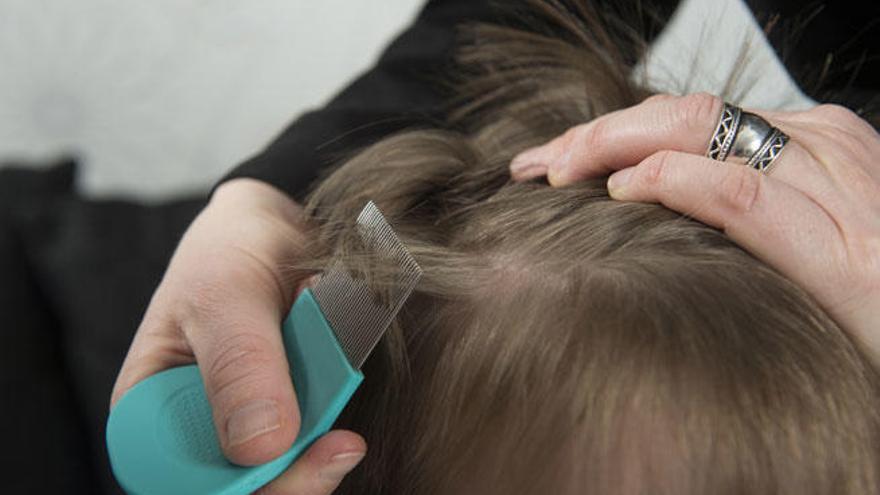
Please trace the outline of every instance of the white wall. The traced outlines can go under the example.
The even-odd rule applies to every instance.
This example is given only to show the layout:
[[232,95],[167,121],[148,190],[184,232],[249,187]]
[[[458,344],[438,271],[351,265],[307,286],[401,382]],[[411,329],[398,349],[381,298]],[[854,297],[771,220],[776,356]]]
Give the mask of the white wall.
[[131,193],[147,198],[156,198],[207,186],[240,161],[259,149],[300,111],[319,105],[374,60],[381,49],[420,9],[422,0],[139,0],[0,0],[0,161],[9,157],[40,159],[66,152],[79,154],[83,167],[82,185],[92,195]]

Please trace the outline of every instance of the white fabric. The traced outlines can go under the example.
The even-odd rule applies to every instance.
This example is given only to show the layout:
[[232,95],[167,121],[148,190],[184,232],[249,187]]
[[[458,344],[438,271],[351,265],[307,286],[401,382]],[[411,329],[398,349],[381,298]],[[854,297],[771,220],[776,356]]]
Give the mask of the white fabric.
[[67,152],[81,157],[83,189],[92,195],[129,194],[151,199],[209,186],[233,166],[265,145],[297,114],[320,105],[355,75],[371,65],[383,46],[417,14],[423,0],[145,0],[0,0],[0,161],[6,158],[43,159]]
[[[296,114],[321,104],[351,78],[371,64],[383,46],[410,21],[421,6],[423,0],[148,0],[0,0],[0,158],[44,159],[65,152],[78,154],[83,165],[82,185],[91,195],[130,194],[144,198],[157,198],[211,185],[228,169],[262,147]],[[750,33],[756,41],[750,70],[761,77],[744,102],[752,106],[801,108],[808,104],[767,46],[745,6],[738,0],[686,0],[656,45],[642,72],[659,87],[672,91],[699,90],[718,91],[715,74],[724,74],[732,59],[726,47],[739,45],[742,35]],[[696,47],[701,55],[699,76],[689,88],[671,83],[684,78]]]
[[[636,77],[653,89],[674,94],[684,94],[702,91],[723,95],[728,101],[742,106],[759,109],[799,110],[812,107],[816,104],[800,90],[776,55],[747,6],[742,0],[686,0],[681,3],[670,21],[652,45],[649,53],[636,72]],[[731,90],[724,91],[731,74],[737,75]]]

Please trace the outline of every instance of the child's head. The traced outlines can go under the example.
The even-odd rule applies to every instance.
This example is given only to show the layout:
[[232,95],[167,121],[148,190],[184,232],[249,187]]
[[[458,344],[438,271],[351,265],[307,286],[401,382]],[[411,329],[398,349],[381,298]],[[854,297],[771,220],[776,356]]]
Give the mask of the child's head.
[[[540,182],[513,184],[506,169],[513,154],[601,113],[637,103],[646,94],[630,83],[613,43],[573,20],[593,17],[559,12],[560,23],[570,23],[568,35],[552,36],[494,27],[474,29],[476,44],[462,56],[478,74],[465,89],[474,104],[461,113],[464,131],[416,131],[389,138],[360,153],[324,181],[309,199],[323,253],[351,251],[358,240],[353,221],[365,201],[374,200],[424,269],[423,280],[365,369],[366,381],[347,410],[343,424],[365,435],[371,451],[340,490],[345,493],[441,494],[582,493],[623,494],[662,493],[868,493],[880,484],[880,426],[876,375],[850,340],[803,291],[729,241],[723,233],[658,206],[610,201],[602,180],[554,190]],[[301,265],[321,264],[320,254]]]

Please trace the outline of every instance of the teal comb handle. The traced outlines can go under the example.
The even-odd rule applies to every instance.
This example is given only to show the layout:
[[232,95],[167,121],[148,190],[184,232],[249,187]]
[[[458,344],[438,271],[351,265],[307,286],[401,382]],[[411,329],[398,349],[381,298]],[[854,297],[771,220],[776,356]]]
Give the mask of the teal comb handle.
[[283,338],[301,414],[301,429],[293,446],[278,458],[265,464],[251,467],[237,466],[227,461],[221,452],[199,370],[193,365],[170,369],[147,378],[129,390],[111,410],[106,435],[109,455],[114,475],[127,493],[141,495],[248,494],[275,478],[293,462],[320,436],[328,431],[363,379],[363,375],[350,364],[311,291],[307,289],[301,293],[283,324]]

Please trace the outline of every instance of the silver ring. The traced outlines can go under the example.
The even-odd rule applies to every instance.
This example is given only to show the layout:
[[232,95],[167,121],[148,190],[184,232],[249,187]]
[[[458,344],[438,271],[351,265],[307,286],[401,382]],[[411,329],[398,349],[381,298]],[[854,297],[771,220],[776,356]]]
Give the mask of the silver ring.
[[739,126],[742,113],[740,108],[729,104],[725,102],[723,106],[722,113],[711,140],[706,154],[709,158],[720,161],[724,161],[726,159]]
[[724,103],[722,113],[706,154],[710,158],[720,161],[728,161],[745,165],[762,172],[767,172],[789,140],[789,136],[771,125],[768,121],[753,113],[744,111],[736,106]]
[[788,135],[774,127],[771,136],[767,138],[762,146],[750,159],[745,165],[765,173],[769,171],[770,167],[779,155],[784,147],[790,139]]

